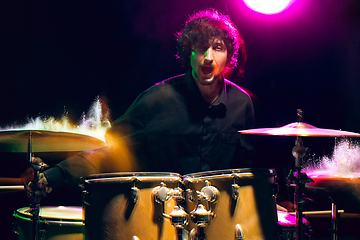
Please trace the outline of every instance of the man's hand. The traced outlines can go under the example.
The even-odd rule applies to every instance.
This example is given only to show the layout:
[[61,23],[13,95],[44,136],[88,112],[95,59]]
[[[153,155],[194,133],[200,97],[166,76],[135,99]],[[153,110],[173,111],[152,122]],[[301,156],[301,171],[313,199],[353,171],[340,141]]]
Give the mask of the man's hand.
[[[29,168],[21,175],[21,179],[25,187],[28,197],[32,196],[35,192],[36,191],[40,191],[37,193],[50,193],[52,190],[52,188],[48,186],[48,182],[43,173],[40,173],[38,177],[38,181],[37,183],[38,187],[34,187],[34,172],[33,168]],[[33,164],[36,164],[43,165],[44,163],[41,158],[33,157],[32,160]]]
[[278,204],[277,205],[277,210],[279,210],[287,212],[293,212],[295,211],[295,207],[294,203],[293,203],[289,201],[283,201]]

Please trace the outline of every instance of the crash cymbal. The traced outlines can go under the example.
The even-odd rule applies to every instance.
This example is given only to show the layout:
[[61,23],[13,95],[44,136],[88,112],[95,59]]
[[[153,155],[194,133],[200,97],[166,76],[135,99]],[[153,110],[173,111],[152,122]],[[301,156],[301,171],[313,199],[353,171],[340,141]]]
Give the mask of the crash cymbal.
[[7,130],[3,131],[0,131],[0,152],[13,152],[24,153],[28,152],[28,141],[31,132],[32,146],[32,152],[59,152],[82,151],[96,149],[104,146],[105,143],[101,140],[91,136],[74,133],[66,132],[55,131],[39,130]]
[[289,136],[302,136],[325,137],[360,137],[360,134],[351,132],[338,130],[319,128],[313,126],[302,122],[294,122],[281,127],[275,128],[263,128],[244,130],[238,131],[243,134],[264,135]]

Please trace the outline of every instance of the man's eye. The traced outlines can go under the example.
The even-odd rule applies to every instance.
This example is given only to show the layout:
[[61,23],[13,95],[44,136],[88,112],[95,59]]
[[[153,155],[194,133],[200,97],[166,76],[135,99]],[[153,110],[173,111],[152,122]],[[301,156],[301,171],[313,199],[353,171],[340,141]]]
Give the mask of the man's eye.
[[218,51],[222,51],[223,49],[223,47],[219,45],[215,46],[214,45],[213,49]]

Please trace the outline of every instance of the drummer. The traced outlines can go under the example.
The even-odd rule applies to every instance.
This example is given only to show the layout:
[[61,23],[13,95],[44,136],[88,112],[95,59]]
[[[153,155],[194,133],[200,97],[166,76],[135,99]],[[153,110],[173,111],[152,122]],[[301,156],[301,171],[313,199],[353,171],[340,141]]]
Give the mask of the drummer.
[[238,130],[254,128],[254,110],[251,97],[245,90],[229,80],[225,79],[224,75],[234,67],[239,67],[239,72],[243,72],[244,64],[238,64],[238,59],[246,60],[245,43],[234,23],[225,15],[214,9],[208,9],[194,13],[189,17],[182,31],[177,33],[177,41],[178,57],[186,72],[160,82],[141,93],[124,114],[113,123],[111,128],[107,133],[107,147],[100,150],[82,153],[67,159],[41,174],[41,182],[46,184],[48,188],[55,188],[66,185],[73,189],[78,187],[80,177],[85,177],[91,174],[105,172],[134,171],[176,172],[182,175],[194,172],[252,167],[252,155],[255,149],[253,135],[239,135]]

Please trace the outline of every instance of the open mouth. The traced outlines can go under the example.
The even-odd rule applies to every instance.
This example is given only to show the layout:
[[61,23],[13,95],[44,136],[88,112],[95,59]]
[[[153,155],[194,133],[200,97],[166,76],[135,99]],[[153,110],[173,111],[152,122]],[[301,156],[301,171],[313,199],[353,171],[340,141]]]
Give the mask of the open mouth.
[[207,75],[212,73],[213,69],[213,67],[211,66],[203,66],[202,65],[201,70],[203,73],[203,74]]

